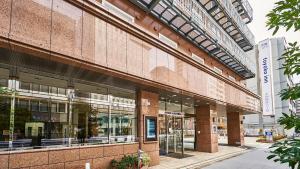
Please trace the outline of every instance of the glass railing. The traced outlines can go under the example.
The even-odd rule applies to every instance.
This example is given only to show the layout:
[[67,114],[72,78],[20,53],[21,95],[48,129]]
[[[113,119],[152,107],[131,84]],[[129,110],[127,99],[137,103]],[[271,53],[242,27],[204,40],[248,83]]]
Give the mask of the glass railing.
[[[255,43],[254,35],[252,33],[248,27],[244,22],[233,5],[231,1],[232,0],[217,0],[222,7],[227,11],[225,11],[229,16],[229,17],[235,21],[239,28],[249,41],[253,46]],[[250,6],[248,2],[249,8]]]
[[223,30],[205,10],[203,10],[202,6],[195,0],[173,0],[174,6],[176,6],[180,11],[186,15],[191,18],[191,20],[195,22],[202,30],[204,30],[215,40],[232,55],[250,70],[254,73],[253,67],[246,54],[228,34]]
[[249,0],[241,0],[242,2],[242,4],[244,8],[248,14],[250,18],[251,21],[253,18],[253,10],[251,6],[248,1]]

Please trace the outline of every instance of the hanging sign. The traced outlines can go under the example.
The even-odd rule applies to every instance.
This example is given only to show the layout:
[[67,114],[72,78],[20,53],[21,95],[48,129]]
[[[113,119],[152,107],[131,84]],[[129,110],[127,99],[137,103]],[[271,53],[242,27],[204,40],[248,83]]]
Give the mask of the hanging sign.
[[259,68],[261,79],[262,102],[263,110],[263,115],[274,115],[274,106],[273,97],[274,99],[273,90],[272,71],[272,65],[271,48],[271,44],[269,39],[265,39],[267,40],[262,41],[258,44],[259,56]]

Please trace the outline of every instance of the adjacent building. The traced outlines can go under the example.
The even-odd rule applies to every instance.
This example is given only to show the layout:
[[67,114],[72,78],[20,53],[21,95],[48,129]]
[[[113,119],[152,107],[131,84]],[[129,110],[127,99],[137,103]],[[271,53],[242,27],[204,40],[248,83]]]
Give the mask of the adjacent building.
[[282,113],[292,114],[296,113],[295,101],[291,100],[282,100],[280,96],[280,92],[285,89],[294,85],[292,78],[284,75],[284,70],[281,68],[284,62],[284,59],[279,59],[285,51],[287,45],[284,37],[280,38],[273,38],[264,40],[258,43],[257,47],[255,49],[256,51],[254,55],[257,66],[258,70],[256,79],[251,79],[247,80],[247,86],[259,95],[263,96],[262,97],[262,108],[263,106],[262,114],[248,115],[244,117],[244,123],[245,131],[247,135],[256,135],[263,134],[266,130],[270,131],[271,129],[276,134],[281,134],[292,135],[294,131],[284,131],[283,127],[278,124],[278,119],[282,117]]
[[[296,105],[296,115],[299,116],[300,116],[300,99],[298,99],[295,101]],[[298,85],[299,85],[299,84],[298,83]]]
[[152,166],[159,164],[159,156],[174,153],[183,155],[186,149],[205,152],[218,152],[218,122],[227,127],[228,145],[244,145],[243,115],[261,113],[260,97],[245,87],[245,80],[255,77],[255,67],[249,59],[246,53],[254,48],[254,37],[247,25],[252,19],[252,10],[248,1],[212,0],[132,0],[128,1],[118,0],[1,0],[0,5],[0,86],[9,90],[0,96],[0,168],[22,168],[38,166],[54,168],[83,168],[87,162],[94,168],[108,168],[112,159],[118,159],[127,154],[135,154],[140,149],[149,154]]

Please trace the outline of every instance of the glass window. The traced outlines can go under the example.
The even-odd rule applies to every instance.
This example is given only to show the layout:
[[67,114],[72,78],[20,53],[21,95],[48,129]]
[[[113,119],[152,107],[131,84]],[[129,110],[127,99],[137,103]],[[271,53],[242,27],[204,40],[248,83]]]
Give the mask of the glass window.
[[108,143],[108,106],[106,106],[102,105],[102,106],[94,104],[91,106],[90,104],[86,103],[78,103],[73,106],[73,129],[72,133],[74,138],[78,138],[77,139],[79,143],[95,144],[99,144]]
[[[57,103],[52,103],[50,104],[48,100],[32,100],[20,99],[16,103],[14,127],[14,137],[13,148],[26,147],[40,147],[51,146],[64,145],[68,143],[68,119],[66,114],[57,113]],[[31,111],[29,108],[29,102],[31,106]],[[51,110],[50,112],[47,110]]]
[[124,110],[124,107],[121,107],[113,106],[111,112],[110,127],[111,143],[130,142],[134,141],[135,140],[136,132],[136,114],[134,109],[128,110]]
[[20,89],[26,90],[30,90],[30,83],[24,82],[20,82]]
[[29,110],[29,100],[21,99],[19,99],[19,104],[17,104],[18,107],[17,108],[25,109]]
[[8,80],[6,79],[0,79],[0,87],[8,87]]
[[49,86],[43,85],[40,86],[40,91],[46,93],[50,92],[49,91]]
[[58,88],[56,87],[51,87],[50,92],[53,94],[57,94],[58,92]]
[[57,103],[51,103],[51,113],[56,113],[57,111]]
[[10,98],[4,97],[0,97],[0,150],[5,149],[7,149],[9,144],[8,145],[9,137],[9,131],[10,113]]
[[59,103],[58,106],[59,110],[58,108],[58,112],[62,113],[66,113],[66,104],[64,103]]
[[31,101],[31,111],[35,112],[33,111],[39,111],[39,105],[38,101]]
[[40,111],[43,112],[47,112],[48,110],[48,102],[46,101],[40,101]]
[[32,84],[32,90],[35,91],[40,91],[40,85],[36,84]]
[[58,88],[58,94],[62,95],[66,95],[66,89],[62,88]]
[[75,91],[75,96],[78,97],[86,98],[90,98],[90,94],[91,93],[82,91],[76,90]]

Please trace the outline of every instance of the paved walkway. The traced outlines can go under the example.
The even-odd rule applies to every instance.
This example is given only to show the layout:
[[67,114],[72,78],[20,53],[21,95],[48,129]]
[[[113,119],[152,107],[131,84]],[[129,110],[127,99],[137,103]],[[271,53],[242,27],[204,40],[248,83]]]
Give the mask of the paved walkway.
[[198,164],[204,165],[204,163],[210,164],[212,159],[213,160],[222,160],[248,152],[249,150],[243,148],[235,147],[223,146],[219,146],[219,151],[216,153],[209,153],[190,151],[186,151],[185,154],[189,157],[181,158],[181,159],[173,157],[162,156],[160,159],[160,165],[152,167],[149,168],[151,169],[178,169],[191,168],[195,168],[200,165]]
[[267,160],[268,152],[267,148],[261,149],[259,148],[244,154],[222,161],[214,163],[212,165],[202,168],[203,169],[287,169],[289,168],[287,164],[284,164],[276,163],[272,160]]
[[[185,169],[198,168],[200,167],[209,165],[216,162],[216,161],[220,161],[224,160],[252,151],[256,148],[260,149],[264,149],[268,148],[271,144],[267,143],[257,143],[256,141],[257,137],[245,137],[245,144],[248,148],[234,147],[230,146],[226,146],[227,140],[227,138],[223,137],[225,138],[219,138],[219,143],[223,144],[219,146],[219,151],[215,153],[209,153],[190,151],[185,151],[185,155],[186,153],[187,157],[183,158],[170,157],[166,156],[161,156],[160,161],[160,165],[156,166],[150,167],[150,169]],[[251,146],[253,149],[249,149]]]

